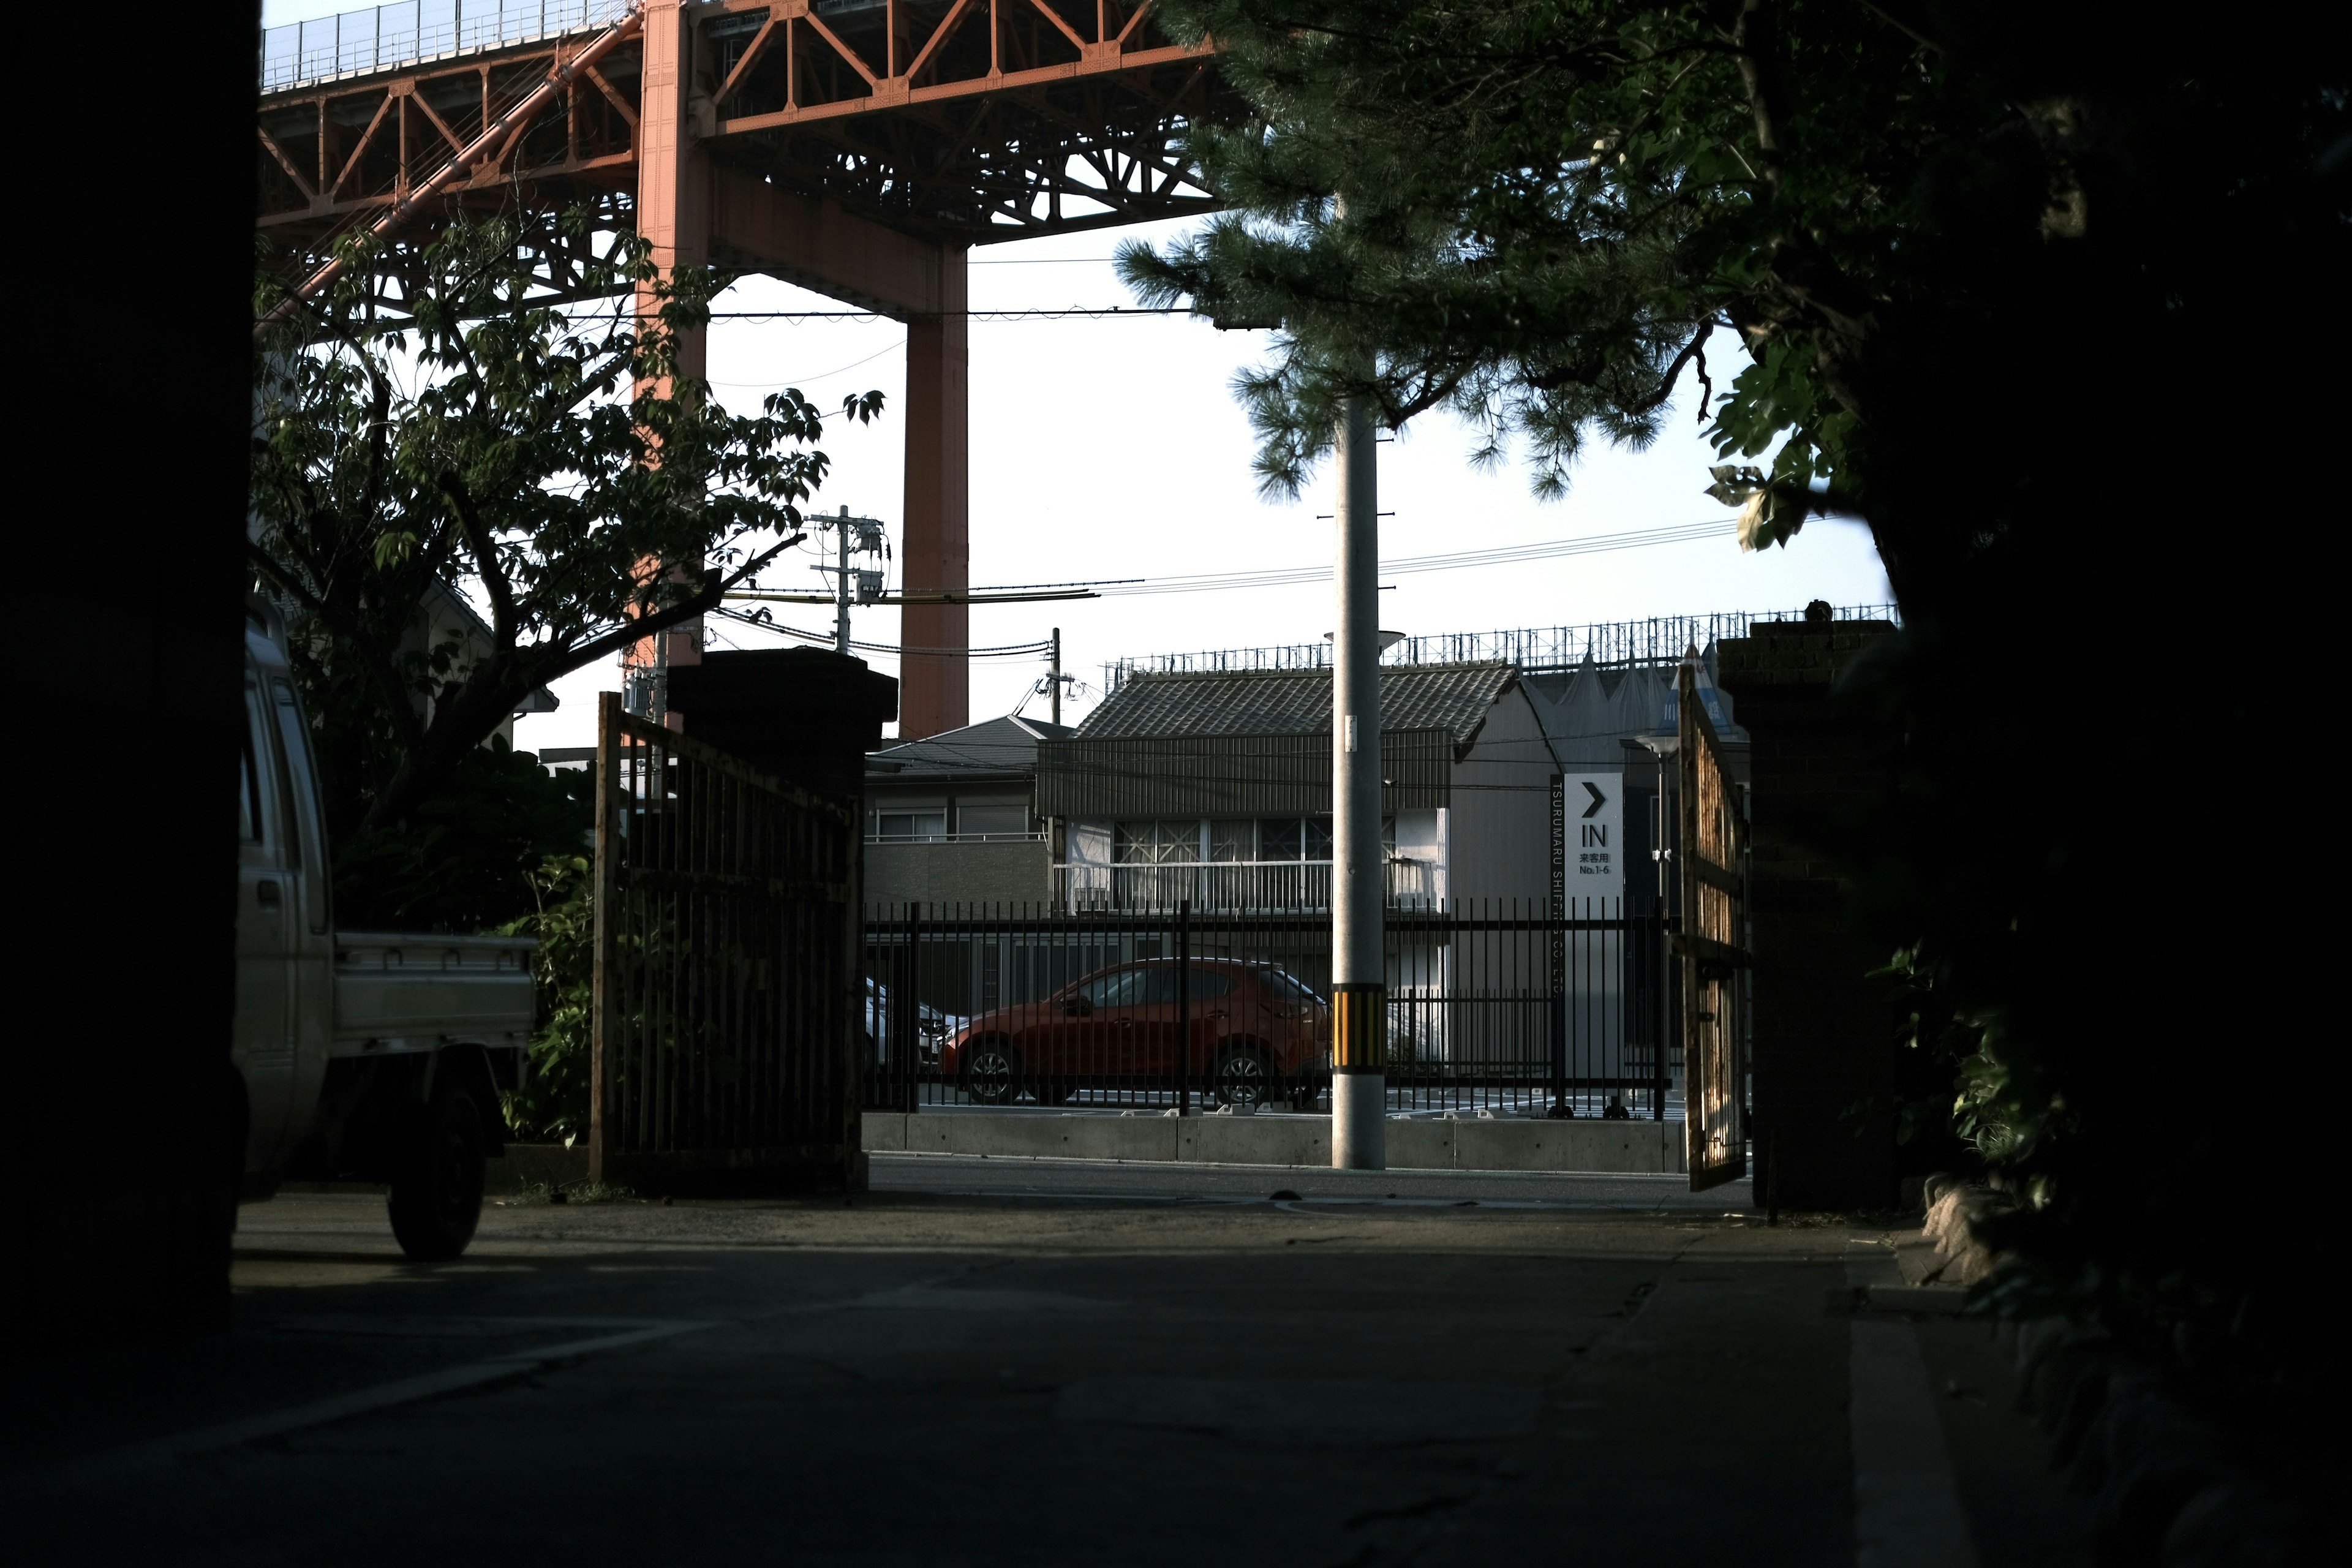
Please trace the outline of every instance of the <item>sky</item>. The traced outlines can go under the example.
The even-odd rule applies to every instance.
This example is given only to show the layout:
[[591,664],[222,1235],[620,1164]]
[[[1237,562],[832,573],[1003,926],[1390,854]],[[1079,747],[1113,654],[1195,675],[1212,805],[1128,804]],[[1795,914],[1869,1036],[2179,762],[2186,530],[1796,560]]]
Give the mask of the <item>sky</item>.
[[[1271,333],[1223,331],[1186,316],[974,321],[971,329],[971,583],[976,586],[1327,566],[1332,556],[1332,486],[1327,467],[1294,501],[1258,494],[1251,428],[1230,387],[1236,372],[1265,356]],[[1817,519],[1787,547],[1747,555],[1727,533],[1697,541],[1485,568],[1398,575],[1381,598],[1383,626],[1418,636],[1723,611],[1794,609],[1817,597],[1847,605],[1890,599],[1885,571],[1860,525]],[[1703,492],[1716,457],[1693,417],[1695,390],[1688,385],[1664,433],[1646,451],[1593,448],[1579,463],[1564,500],[1538,501],[1523,462],[1471,467],[1472,433],[1447,415],[1423,416],[1379,453],[1382,556],[1424,555],[1730,517]],[[750,412],[768,391],[796,385],[822,408],[870,388],[885,394],[884,416],[868,427],[830,422],[821,446],[834,466],[815,507],[884,519],[895,537],[902,506],[904,326],[887,320],[713,322],[707,371],[719,402]],[[1062,628],[1066,668],[1085,683],[1064,709],[1072,722],[1099,698],[1103,663],[1126,656],[1319,641],[1333,625],[1329,584],[973,607],[974,646],[1028,644]],[[971,252],[971,306],[975,310],[1135,304],[1108,260],[1124,237],[1164,243],[1186,231],[1188,220],[980,247]],[[556,683],[560,709],[517,723],[520,749],[593,744],[596,692],[618,688],[617,667],[596,666]],[[1043,717],[1042,658],[972,660],[971,712],[976,721],[1015,709]],[[742,279],[713,305],[718,311],[845,309],[776,279]],[[823,591],[814,539],[761,574],[763,586]],[[714,619],[712,647],[795,646],[790,639]],[[895,642],[898,613],[878,605],[852,613],[857,640]],[[808,630],[830,630],[830,608],[778,605],[779,618]],[[269,0],[268,26],[345,7]],[[1712,368],[1719,390],[1739,368],[1719,353]],[[884,673],[898,674],[894,658],[867,656]]]

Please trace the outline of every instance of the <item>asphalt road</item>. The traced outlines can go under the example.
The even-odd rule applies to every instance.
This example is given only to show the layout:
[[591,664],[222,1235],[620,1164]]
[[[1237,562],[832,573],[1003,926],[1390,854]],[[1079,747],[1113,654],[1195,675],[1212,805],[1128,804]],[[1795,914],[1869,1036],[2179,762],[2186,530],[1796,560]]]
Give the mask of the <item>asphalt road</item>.
[[1884,1257],[1880,1232],[1825,1219],[1766,1227],[1740,1205],[1645,1179],[1464,1174],[1410,1177],[910,1158],[876,1161],[876,1192],[853,1200],[494,1207],[463,1261],[427,1268],[401,1260],[373,1194],[294,1195],[245,1210],[236,1267],[240,1326],[223,1342],[54,1361],[11,1378],[1,1487],[14,1562],[295,1563],[553,1559],[575,1563],[1468,1564],[1726,1557],[1770,1563],[2053,1564],[2084,1562],[2081,1512],[2042,1468],[2040,1437],[2010,1415],[2003,1355],[1980,1324],[1854,1312],[1854,1259]]

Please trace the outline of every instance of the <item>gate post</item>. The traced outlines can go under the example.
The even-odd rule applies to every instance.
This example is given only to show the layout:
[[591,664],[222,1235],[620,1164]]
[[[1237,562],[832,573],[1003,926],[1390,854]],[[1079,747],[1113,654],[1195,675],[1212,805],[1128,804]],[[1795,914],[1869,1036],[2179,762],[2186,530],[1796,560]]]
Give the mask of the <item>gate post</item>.
[[1180,900],[1176,935],[1176,986],[1178,1052],[1176,1057],[1177,1104],[1180,1116],[1189,1114],[1192,1040],[1192,1037],[1189,989],[1191,900]]
[[1549,781],[1551,849],[1549,949],[1549,970],[1551,1094],[1550,1119],[1565,1119],[1574,1115],[1567,1097],[1568,1059],[1567,1022],[1567,905],[1565,876],[1566,832],[1564,775],[1554,773]]

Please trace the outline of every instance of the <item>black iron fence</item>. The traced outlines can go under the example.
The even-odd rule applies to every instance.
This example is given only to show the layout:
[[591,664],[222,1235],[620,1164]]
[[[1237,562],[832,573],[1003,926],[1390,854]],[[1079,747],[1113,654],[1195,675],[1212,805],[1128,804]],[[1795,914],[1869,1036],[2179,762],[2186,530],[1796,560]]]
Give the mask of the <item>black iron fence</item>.
[[[1328,916],[1159,910],[1073,915],[1038,908],[911,905],[874,911],[866,922],[865,1104],[874,1110],[1025,1105],[1142,1110],[1219,1108],[1328,1110],[1330,931]],[[1620,900],[1581,900],[1559,911],[1516,903],[1448,904],[1387,916],[1388,1089],[1395,1110],[1663,1118],[1680,1113],[1673,967],[1661,962],[1665,939],[1654,916],[1629,916]]]

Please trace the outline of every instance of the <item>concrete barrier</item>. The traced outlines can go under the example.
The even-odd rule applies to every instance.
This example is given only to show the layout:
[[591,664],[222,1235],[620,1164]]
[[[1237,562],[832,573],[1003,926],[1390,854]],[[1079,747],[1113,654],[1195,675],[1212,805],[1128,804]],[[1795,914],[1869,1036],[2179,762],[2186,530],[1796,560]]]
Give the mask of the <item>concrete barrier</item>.
[[[866,1112],[863,1147],[870,1153],[912,1152],[1011,1158],[1066,1158],[1139,1162],[1184,1162],[1328,1168],[1330,1157],[1329,1117],[1275,1114],[1243,1117],[1210,1115],[1179,1118],[1155,1114],[1128,1116],[1013,1110],[935,1113]],[[1686,1170],[1682,1125],[1678,1122],[1393,1118],[1387,1124],[1388,1166],[1394,1169],[1580,1172],[1616,1173],[1678,1173]]]
[[[932,1152],[1012,1159],[1042,1158],[1329,1167],[1329,1117],[1284,1114],[1171,1117],[1150,1112],[1126,1116],[1017,1110],[931,1114],[867,1111],[863,1118],[863,1148],[867,1153]],[[1392,1119],[1387,1122],[1388,1165],[1391,1169],[1669,1173],[1686,1171],[1682,1124],[1675,1121]],[[488,1186],[492,1193],[511,1193],[537,1184],[563,1186],[586,1181],[585,1142],[574,1146],[509,1144],[506,1158],[488,1162]]]

